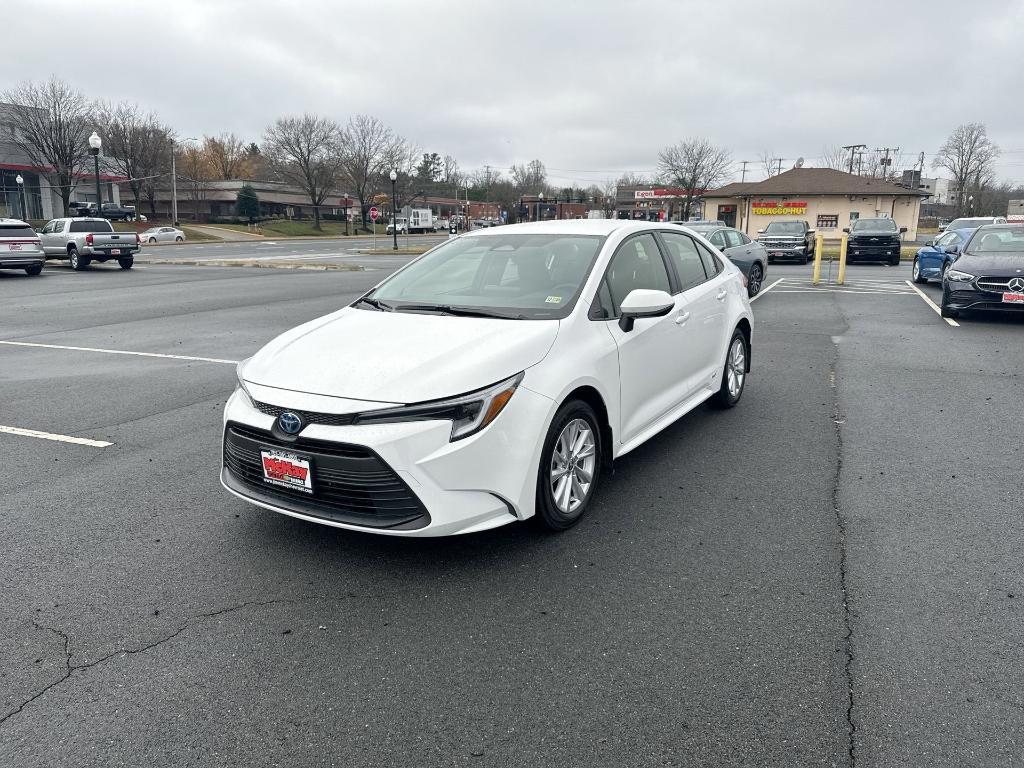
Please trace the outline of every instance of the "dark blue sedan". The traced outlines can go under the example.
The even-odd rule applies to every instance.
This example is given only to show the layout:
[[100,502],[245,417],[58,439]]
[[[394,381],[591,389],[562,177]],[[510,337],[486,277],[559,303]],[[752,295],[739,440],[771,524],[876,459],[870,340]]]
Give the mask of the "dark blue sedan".
[[926,283],[931,279],[941,280],[946,270],[957,257],[960,251],[976,228],[966,228],[947,231],[938,237],[929,245],[918,250],[913,263],[913,280],[917,283]]

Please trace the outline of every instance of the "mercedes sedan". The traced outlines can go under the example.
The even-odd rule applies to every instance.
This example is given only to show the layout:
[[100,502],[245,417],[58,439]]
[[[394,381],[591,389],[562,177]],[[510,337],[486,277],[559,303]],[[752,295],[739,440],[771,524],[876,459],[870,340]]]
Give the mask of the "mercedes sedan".
[[284,333],[238,366],[238,384],[224,411],[222,485],[234,495],[272,511],[331,526],[403,536],[433,536],[474,532],[533,517],[552,531],[567,529],[593,504],[602,470],[708,399],[725,408],[739,403],[750,370],[752,317],[741,272],[699,237],[672,225],[609,220],[543,222],[477,230],[449,240],[415,260],[350,305]]
[[1024,311],[1024,225],[1018,224],[985,225],[975,230],[956,258],[943,274],[943,290],[941,304],[942,317],[957,318],[962,311],[982,309],[993,310]]

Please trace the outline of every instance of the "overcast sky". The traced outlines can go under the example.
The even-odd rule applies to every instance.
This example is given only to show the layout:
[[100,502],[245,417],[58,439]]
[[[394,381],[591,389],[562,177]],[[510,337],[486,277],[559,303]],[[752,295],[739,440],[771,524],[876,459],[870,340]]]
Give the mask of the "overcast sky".
[[1024,99],[1022,95],[1024,0],[805,2],[655,0],[460,0],[340,2],[237,0],[116,0],[3,0],[5,36],[0,91],[25,79],[64,78],[94,98],[134,101],[155,111],[183,137],[232,131],[255,142],[274,118],[310,110],[343,121],[355,113],[374,114],[426,151],[453,154],[465,170],[542,159],[554,184],[600,184],[626,170],[653,173],[660,148],[687,137],[704,136],[729,149],[735,161],[751,160],[747,179],[764,177],[758,158],[763,151],[782,157],[786,169],[801,155],[813,166],[827,145],[856,144],[901,148],[909,164],[925,151],[927,172],[933,154],[958,123],[981,121],[1002,150],[1000,176],[1024,182]]

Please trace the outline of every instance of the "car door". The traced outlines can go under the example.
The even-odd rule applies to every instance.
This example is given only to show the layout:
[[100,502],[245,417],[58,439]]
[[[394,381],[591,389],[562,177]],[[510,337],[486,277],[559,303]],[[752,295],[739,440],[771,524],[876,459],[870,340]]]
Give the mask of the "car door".
[[919,259],[919,266],[922,271],[929,270],[941,270],[944,262],[949,261],[955,258],[955,254],[945,254],[945,246],[953,244],[959,241],[959,237],[956,232],[949,231],[934,241],[933,245],[927,246],[920,252]]
[[633,289],[654,289],[672,293],[674,289],[668,267],[653,233],[646,232],[629,237],[616,249],[603,278],[597,301],[603,312],[604,321],[618,348],[620,389],[620,443],[627,443],[680,403],[686,396],[690,352],[688,339],[691,335],[688,314],[681,307],[681,297],[677,295],[677,304],[667,316],[652,318],[636,318],[631,331],[624,331],[618,324],[621,303]]
[[160,231],[158,238],[159,241],[164,242],[173,242],[174,238],[174,232],[173,228],[167,227],[163,227]]
[[40,238],[46,255],[61,255],[65,252],[63,243],[59,238],[66,220],[60,219],[50,220],[44,228],[41,234]]
[[728,295],[724,267],[711,252],[698,242],[684,233],[660,232],[659,236],[664,244],[680,290],[677,300],[682,310],[689,314],[688,325],[686,373],[688,377],[687,399],[704,391],[714,382],[716,390],[726,343],[726,301]]
[[725,255],[735,264],[739,267],[744,274],[748,274],[753,260],[751,256],[749,247],[744,241],[742,234],[735,230],[730,229],[720,230],[725,239],[726,244]]

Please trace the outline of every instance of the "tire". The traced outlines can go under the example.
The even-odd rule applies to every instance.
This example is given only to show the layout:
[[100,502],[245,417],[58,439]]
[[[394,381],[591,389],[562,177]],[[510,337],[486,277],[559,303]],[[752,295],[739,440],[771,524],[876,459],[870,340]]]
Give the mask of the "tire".
[[28,276],[39,276],[42,272],[43,268],[43,264],[40,264],[25,268],[25,271]]
[[132,268],[134,261],[133,257],[118,259],[118,264],[122,270],[129,270]]
[[180,236],[176,236],[174,241],[179,243],[184,241],[184,238]]
[[950,309],[943,303],[940,310],[940,315],[944,318],[955,319],[960,317],[960,311]]
[[69,249],[69,259],[73,270],[77,271],[81,271],[85,270],[89,267],[90,261],[89,257],[82,256],[78,253],[77,248],[73,247]]
[[157,241],[155,237],[151,237],[148,239],[148,243],[153,244],[157,243]]
[[730,408],[735,406],[741,399],[745,386],[748,371],[749,349],[746,338],[738,327],[732,337],[728,346],[721,387],[713,397],[713,404],[720,408]]
[[900,262],[900,255],[898,254],[891,258],[889,262],[889,266],[899,266]]
[[913,282],[920,284],[924,284],[928,282],[927,278],[922,276],[920,270],[919,258],[915,257],[913,263],[912,270]]
[[750,268],[747,280],[748,284],[747,286],[748,298],[752,298],[760,293],[763,283],[764,272],[760,264],[756,262]]
[[770,265],[775,263],[775,257],[771,256],[768,256],[767,259],[768,264]]
[[810,257],[805,253],[801,261],[802,265],[806,266],[809,262],[810,261]]
[[[575,525],[583,516],[594,498],[600,476],[602,451],[600,423],[592,407],[582,400],[571,400],[562,405],[556,413],[544,442],[538,471],[536,501],[536,518],[539,525],[550,531],[563,531]],[[566,444],[574,439],[579,446],[575,454],[571,453],[571,445]],[[590,483],[583,487],[587,473],[590,477]],[[584,491],[582,499],[576,495],[580,490]],[[561,473],[556,479],[555,473]]]

